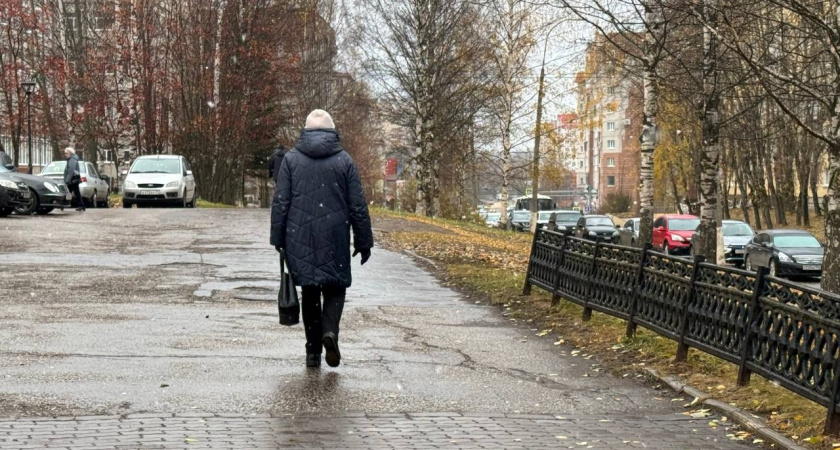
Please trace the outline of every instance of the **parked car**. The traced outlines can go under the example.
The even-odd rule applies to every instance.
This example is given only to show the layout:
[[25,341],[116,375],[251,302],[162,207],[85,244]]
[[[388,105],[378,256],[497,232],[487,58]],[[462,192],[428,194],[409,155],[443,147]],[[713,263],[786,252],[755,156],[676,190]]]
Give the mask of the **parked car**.
[[622,227],[618,229],[619,233],[619,244],[626,246],[636,246],[638,242],[640,222],[640,218],[631,218],[626,221]]
[[512,211],[510,218],[510,224],[511,228],[515,231],[526,231],[530,229],[530,221],[531,215],[530,211],[524,210],[517,211]]
[[549,221],[553,221],[556,227],[556,231],[564,234],[565,235],[572,235],[574,232],[578,221],[582,216],[580,211],[575,211],[562,210],[558,211],[553,211],[550,215],[554,217]]
[[500,213],[490,212],[492,213],[487,213],[487,215],[485,221],[488,227],[495,228],[499,226],[499,224],[502,214]]
[[[108,207],[108,201],[110,194],[110,185],[98,172],[92,163],[84,161],[79,161],[79,170],[81,177],[80,192],[85,205],[92,208],[99,207]],[[40,176],[48,178],[52,180],[56,183],[64,184],[64,172],[66,165],[66,161],[54,161],[50,163],[41,171]]]
[[[739,267],[743,265],[746,245],[752,239],[755,234],[754,230],[745,222],[738,220],[723,220],[721,223],[723,238],[723,249],[725,262]],[[698,234],[695,230],[692,236],[691,242],[696,242]]]
[[747,270],[754,270],[758,267],[768,267],[771,276],[793,276],[797,275],[812,276],[820,276],[822,272],[822,266],[824,255],[824,248],[814,236],[804,230],[767,230],[759,232],[746,244],[746,252],[744,265]]
[[587,215],[582,217],[578,220],[575,232],[575,236],[581,238],[597,241],[605,241],[613,243],[617,242],[619,234],[611,218],[603,215]]
[[682,215],[671,214],[658,217],[654,222],[653,226],[652,243],[655,248],[662,251],[667,254],[688,254],[690,250],[691,237],[700,223],[700,219],[692,215]]
[[128,208],[136,204],[172,204],[184,207],[194,207],[197,195],[195,178],[188,162],[184,157],[177,155],[153,155],[138,157],[132,164],[130,170],[124,172],[123,197],[123,207]]
[[34,213],[41,214],[48,214],[57,208],[63,209],[70,206],[70,195],[67,191],[66,187],[63,183],[59,183],[49,178],[13,172],[4,167],[0,166],[0,173],[12,174],[13,179],[24,183],[30,193],[26,204],[14,207],[14,212],[21,215],[30,215]]
[[0,173],[0,217],[7,217],[13,212],[15,208],[28,204],[31,194],[25,183],[17,178],[17,174],[12,175],[6,168],[6,171]]

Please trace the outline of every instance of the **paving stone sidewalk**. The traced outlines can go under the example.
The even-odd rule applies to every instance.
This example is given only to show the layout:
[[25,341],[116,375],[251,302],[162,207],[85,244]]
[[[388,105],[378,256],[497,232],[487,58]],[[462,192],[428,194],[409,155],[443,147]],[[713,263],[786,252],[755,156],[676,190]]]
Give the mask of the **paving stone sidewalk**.
[[348,414],[331,417],[299,415],[295,416],[200,414],[133,414],[125,417],[107,416],[40,418],[0,420],[0,448],[5,450],[20,449],[266,449],[289,448],[312,449],[565,449],[607,449],[634,448],[687,450],[742,449],[757,447],[729,440],[722,426],[715,430],[707,424],[712,418],[697,420],[678,415],[639,417],[519,415],[490,414],[418,413],[414,414]]

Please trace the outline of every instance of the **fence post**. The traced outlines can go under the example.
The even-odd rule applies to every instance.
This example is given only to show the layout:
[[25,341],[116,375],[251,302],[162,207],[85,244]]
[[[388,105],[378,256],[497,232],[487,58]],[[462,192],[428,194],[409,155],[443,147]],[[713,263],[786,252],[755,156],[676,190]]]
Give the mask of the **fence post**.
[[840,365],[835,361],[833,386],[832,386],[827,413],[825,421],[825,426],[824,433],[835,435],[840,433],[840,412],[839,414],[836,407],[837,401],[838,390],[840,390]]
[[675,362],[683,362],[687,360],[689,347],[685,342],[685,337],[687,333],[688,323],[688,312],[689,306],[694,300],[696,296],[696,283],[700,270],[700,265],[705,262],[705,256],[701,255],[695,255],[693,259],[693,269],[689,286],[689,293],[681,307],[680,318],[680,331],[675,359]]
[[557,264],[555,268],[556,279],[552,291],[552,295],[551,306],[555,306],[559,303],[560,297],[558,293],[560,281],[561,274],[559,273],[560,269],[563,265],[565,260],[566,248],[568,240],[568,236],[564,234],[561,246],[560,256],[559,256]]
[[526,273],[525,283],[523,287],[522,296],[529,296],[531,293],[531,287],[530,278],[532,269],[533,259],[537,243],[538,237],[540,233],[541,229],[538,227],[534,234],[531,251],[529,256],[528,265]]
[[593,256],[592,263],[589,269],[585,292],[584,305],[582,315],[582,321],[586,322],[590,320],[592,315],[592,310],[588,305],[591,295],[593,289],[592,282],[595,275],[595,271],[600,248],[600,241],[596,241],[594,250],[593,251]]
[[642,253],[635,283],[631,301],[628,320],[626,330],[626,336],[631,337],[634,335],[637,329],[637,325],[634,320],[637,309],[637,304],[641,295],[641,288],[644,276],[644,268],[646,264],[648,256],[648,252],[652,250],[652,243],[645,243],[642,248]]
[[755,324],[758,320],[760,312],[760,298],[764,289],[765,279],[769,272],[768,268],[764,267],[758,267],[755,283],[753,287],[753,294],[750,303],[748,317],[742,334],[741,351],[742,350],[737,381],[737,386],[744,386],[748,384],[752,373],[746,366],[752,350],[751,348],[753,329]]

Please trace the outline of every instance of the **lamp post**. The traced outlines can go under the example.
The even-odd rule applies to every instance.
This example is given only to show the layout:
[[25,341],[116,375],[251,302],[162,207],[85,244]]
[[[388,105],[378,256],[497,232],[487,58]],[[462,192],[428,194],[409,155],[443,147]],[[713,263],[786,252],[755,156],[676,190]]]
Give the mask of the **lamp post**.
[[23,82],[21,83],[27,98],[28,120],[28,174],[32,175],[33,169],[32,140],[31,115],[31,97],[35,89],[36,84],[34,80]]

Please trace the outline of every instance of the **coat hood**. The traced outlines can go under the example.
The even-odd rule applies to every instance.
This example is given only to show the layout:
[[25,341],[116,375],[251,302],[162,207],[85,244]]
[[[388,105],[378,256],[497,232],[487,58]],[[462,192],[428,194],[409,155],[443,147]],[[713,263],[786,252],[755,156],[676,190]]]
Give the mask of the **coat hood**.
[[333,129],[304,129],[295,147],[297,150],[313,159],[321,159],[329,157],[342,151],[339,135],[337,131]]

